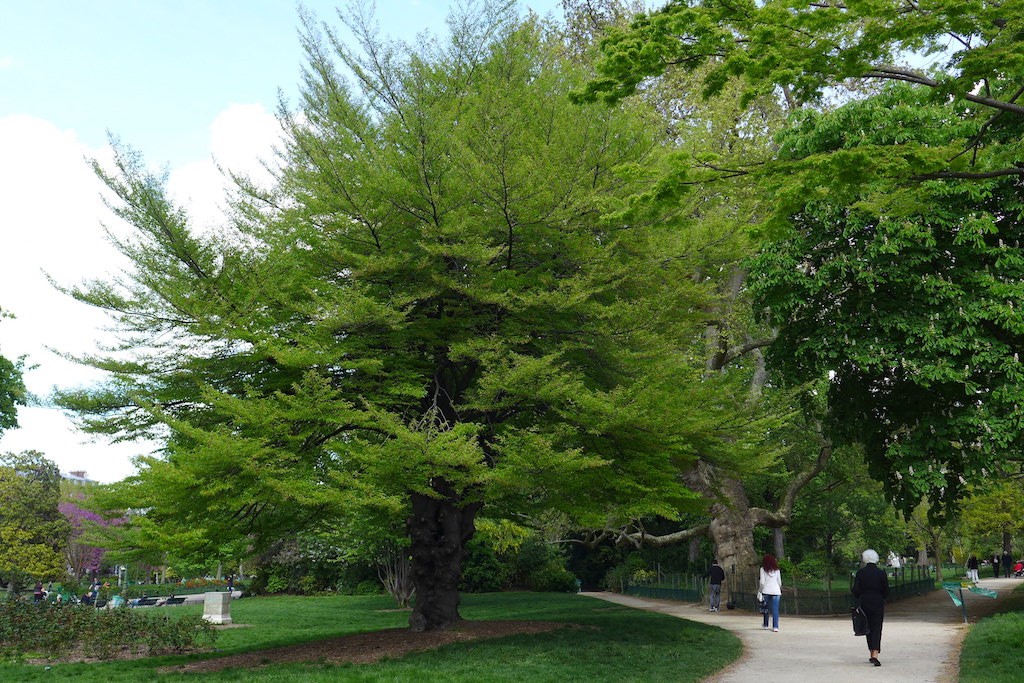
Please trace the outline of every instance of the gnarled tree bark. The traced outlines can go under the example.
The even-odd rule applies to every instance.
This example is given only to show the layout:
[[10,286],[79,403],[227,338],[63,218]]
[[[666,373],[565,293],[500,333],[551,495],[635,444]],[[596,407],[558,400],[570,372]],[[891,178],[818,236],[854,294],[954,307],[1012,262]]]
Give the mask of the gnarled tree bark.
[[411,494],[412,508],[407,523],[410,545],[411,568],[415,595],[414,608],[409,620],[411,631],[425,631],[444,629],[462,620],[458,610],[460,599],[458,588],[465,546],[475,532],[475,517],[481,506],[478,502],[467,503],[445,480],[433,480],[431,487],[436,495],[417,493]]

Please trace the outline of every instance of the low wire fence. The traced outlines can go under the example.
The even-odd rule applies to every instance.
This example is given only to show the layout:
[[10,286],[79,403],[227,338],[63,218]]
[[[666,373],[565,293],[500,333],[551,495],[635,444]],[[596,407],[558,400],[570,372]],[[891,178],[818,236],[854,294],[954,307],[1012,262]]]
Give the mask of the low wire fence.
[[[844,614],[856,603],[851,591],[855,572],[829,579],[783,575],[784,586],[780,602],[780,613],[795,615],[821,615]],[[653,581],[630,584],[626,590],[627,594],[643,597],[691,602],[706,602],[707,580],[702,574],[661,574]],[[884,568],[889,576],[889,602],[934,591],[936,586],[935,567],[913,565],[896,568]],[[727,571],[723,592],[723,606],[748,611],[757,611],[758,572]]]

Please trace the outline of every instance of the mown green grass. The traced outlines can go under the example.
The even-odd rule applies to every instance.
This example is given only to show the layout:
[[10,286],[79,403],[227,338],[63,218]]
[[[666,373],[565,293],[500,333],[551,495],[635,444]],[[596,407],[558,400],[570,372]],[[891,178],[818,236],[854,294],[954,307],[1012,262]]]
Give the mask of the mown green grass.
[[981,620],[971,627],[963,643],[960,658],[960,683],[996,683],[1020,681],[1024,670],[1024,585],[1017,587],[1000,607],[1000,613]]
[[985,618],[972,626],[965,639],[959,660],[959,679],[964,683],[992,683],[996,681],[1019,681],[1024,667],[1024,584],[1016,588],[999,608],[999,613]]
[[[738,638],[721,629],[662,615],[644,612],[577,595],[522,593],[465,595],[460,611],[467,620],[517,619],[554,621],[577,625],[546,633],[459,644],[376,664],[332,666],[317,664],[270,665],[256,669],[234,669],[212,674],[160,674],[157,668],[194,660],[200,656],[156,658],[126,662],[51,665],[0,664],[0,681],[74,681],[84,683],[109,683],[147,681],[408,681],[650,681],[654,680],[699,681],[735,660],[742,650]],[[232,603],[233,621],[250,626],[222,630],[216,645],[218,652],[201,656],[205,658],[333,637],[350,633],[406,626],[408,613],[393,611],[393,603],[384,597],[334,596],[243,599]],[[198,607],[169,608],[184,613],[202,611]]]

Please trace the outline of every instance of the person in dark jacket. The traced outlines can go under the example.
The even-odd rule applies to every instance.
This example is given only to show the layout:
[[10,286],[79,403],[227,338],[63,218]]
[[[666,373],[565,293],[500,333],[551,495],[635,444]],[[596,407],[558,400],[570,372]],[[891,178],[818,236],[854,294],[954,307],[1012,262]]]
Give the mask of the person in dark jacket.
[[974,583],[976,583],[980,580],[979,573],[979,562],[975,554],[971,554],[966,565],[967,569],[968,579]]
[[1003,574],[1005,578],[1010,578],[1011,576],[1013,560],[1009,552],[1004,552],[1002,555]]
[[725,579],[725,573],[723,569],[719,564],[716,558],[709,569],[704,576],[709,579],[709,611],[714,612],[718,612],[720,608],[721,592],[722,583]]
[[869,662],[875,666],[881,666],[879,659],[882,628],[884,617],[884,605],[889,589],[887,573],[877,566],[879,559],[878,553],[872,549],[867,549],[862,554],[863,566],[856,573],[852,589],[853,595],[858,598],[861,607],[867,617],[869,631],[866,636],[869,653]]

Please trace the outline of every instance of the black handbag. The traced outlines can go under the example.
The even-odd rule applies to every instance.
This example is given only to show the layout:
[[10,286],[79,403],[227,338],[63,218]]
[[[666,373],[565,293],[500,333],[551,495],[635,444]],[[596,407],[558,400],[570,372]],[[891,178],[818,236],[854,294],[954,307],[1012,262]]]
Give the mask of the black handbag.
[[758,610],[760,614],[765,615],[769,613],[769,610],[767,600],[761,599],[758,603]]
[[870,633],[867,616],[859,605],[851,608],[851,613],[854,636],[864,636]]

